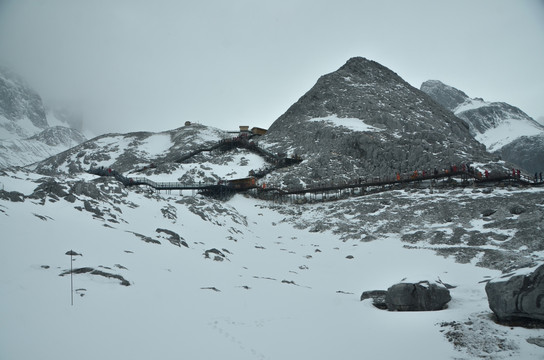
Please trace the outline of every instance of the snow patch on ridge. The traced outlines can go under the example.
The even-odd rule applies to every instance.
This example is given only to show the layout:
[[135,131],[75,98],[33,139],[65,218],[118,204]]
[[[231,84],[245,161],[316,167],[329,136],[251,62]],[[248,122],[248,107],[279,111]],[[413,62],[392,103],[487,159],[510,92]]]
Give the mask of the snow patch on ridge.
[[491,152],[495,151],[523,136],[531,136],[536,135],[542,131],[532,124],[524,121],[520,121],[517,119],[506,119],[496,127],[488,130],[481,134],[477,134],[475,138],[486,146],[487,150]]
[[314,122],[325,122],[328,124],[338,127],[342,127],[347,128],[354,131],[361,132],[378,132],[383,130],[367,124],[362,120],[357,118],[340,118],[336,115],[328,115],[330,116],[319,118],[313,118],[308,120]]
[[156,155],[164,154],[166,152],[174,145],[169,134],[159,133],[161,134],[154,134],[150,136],[139,144],[138,149],[141,151]]
[[477,109],[481,107],[483,107],[488,105],[490,104],[482,99],[469,99],[454,109],[453,114],[457,114],[464,111]]

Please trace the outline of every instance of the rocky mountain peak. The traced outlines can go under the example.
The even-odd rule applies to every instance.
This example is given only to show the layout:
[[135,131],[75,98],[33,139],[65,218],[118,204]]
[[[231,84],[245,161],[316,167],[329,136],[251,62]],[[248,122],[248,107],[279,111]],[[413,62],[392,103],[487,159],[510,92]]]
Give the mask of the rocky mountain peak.
[[453,87],[447,85],[438,80],[429,80],[424,82],[421,86],[421,90],[426,93],[434,99],[437,102],[443,106],[447,109],[453,112],[457,107],[465,102],[469,97],[463,92]]
[[409,84],[393,71],[378,63],[358,56],[349,60],[338,70],[320,77],[315,85],[272,124],[262,142],[273,151],[288,149],[310,159],[305,163],[312,171],[305,170],[315,179],[337,172],[354,177],[363,174],[394,174],[400,171],[439,167],[445,164],[475,161],[487,161],[491,159],[482,146],[470,134],[468,125],[441,106],[424,93]]
[[396,80],[403,80],[398,75],[391,70],[375,61],[367,59],[363,57],[354,57],[349,60],[333,74],[354,76],[363,81],[369,82],[371,79],[375,81],[377,78],[386,79],[392,77],[396,77]]

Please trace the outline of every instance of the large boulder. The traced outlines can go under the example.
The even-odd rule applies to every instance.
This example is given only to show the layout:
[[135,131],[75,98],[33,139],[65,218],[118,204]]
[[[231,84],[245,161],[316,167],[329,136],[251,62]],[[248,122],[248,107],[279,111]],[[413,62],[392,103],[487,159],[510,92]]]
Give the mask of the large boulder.
[[431,283],[427,281],[422,281],[418,283],[399,283],[392,286],[388,289],[385,300],[388,310],[393,311],[432,311],[444,309],[451,298],[449,290],[445,286],[435,283]]
[[541,265],[533,271],[528,273],[519,273],[510,274],[501,278],[488,282],[485,288],[488,297],[489,307],[495,314],[500,322],[506,322],[520,320],[528,320],[544,321],[544,265]]

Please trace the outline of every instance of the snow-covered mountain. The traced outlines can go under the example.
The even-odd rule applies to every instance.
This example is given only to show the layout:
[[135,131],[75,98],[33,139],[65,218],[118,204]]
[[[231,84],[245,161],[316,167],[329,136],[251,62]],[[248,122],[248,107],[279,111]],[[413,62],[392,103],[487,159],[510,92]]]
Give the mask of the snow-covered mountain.
[[59,119],[58,111],[46,110],[40,96],[17,75],[4,68],[0,68],[0,167],[17,166],[27,165],[54,155],[86,140],[85,136],[79,131],[73,128],[63,118]]
[[[541,359],[544,329],[498,325],[494,320],[485,294],[485,283],[516,269],[531,268],[544,262],[542,186],[523,186],[516,182],[466,184],[459,178],[417,181],[393,187],[380,186],[332,193],[262,196],[256,190],[237,194],[225,201],[203,196],[193,189],[157,191],[147,186],[123,186],[118,177],[87,174],[86,169],[112,169],[127,177],[145,177],[151,182],[196,184],[243,178],[253,171],[271,166],[265,152],[255,151],[255,146],[237,147],[223,146],[235,135],[203,125],[195,124],[159,133],[108,134],[87,141],[29,167],[0,170],[0,348],[0,359],[102,359],[111,358],[212,359],[320,359],[343,358],[398,359],[410,354],[422,359]],[[376,132],[379,123],[352,117],[349,100],[332,115],[282,116],[265,137],[247,139],[267,146],[273,153],[300,154],[303,161],[274,169],[256,182],[264,195],[271,185],[311,184],[317,175],[323,183],[337,183],[347,168],[347,176],[365,177],[365,171],[374,175],[374,155],[358,160],[349,148],[341,155],[356,164],[351,169],[329,154],[341,150],[335,141],[325,141],[313,148],[308,143],[334,137],[340,145],[359,136],[384,138],[383,152],[392,154],[395,143],[387,136]],[[430,106],[446,111],[429,100],[419,115],[394,104],[383,103],[375,113],[421,140],[422,153],[436,150],[443,161],[451,158],[430,140],[430,125],[442,131],[453,131],[450,150],[461,162],[471,157],[486,160],[491,157],[474,141],[461,121],[447,114],[443,124],[431,125],[425,114]],[[438,281],[449,286],[452,299],[445,310],[428,312],[395,312],[381,310],[360,297],[363,291],[387,288],[395,283],[421,280]],[[376,97],[388,98],[389,87],[372,85]],[[411,147],[407,135],[396,135],[404,152]],[[365,83],[346,89],[346,99],[350,99]],[[396,110],[407,114],[409,122],[396,118]],[[490,162],[472,163],[482,171]],[[412,89],[398,87],[407,99]],[[335,96],[329,96],[327,105],[340,100]]]
[[[239,178],[247,176],[250,170],[262,167],[264,163],[262,159],[253,154],[241,151],[235,154],[231,153],[221,154],[219,156],[207,157],[203,154],[197,154],[188,161],[180,161],[184,156],[202,148],[209,148],[221,140],[232,136],[223,130],[198,124],[192,124],[173,130],[159,133],[145,132],[122,134],[105,134],[83,143],[54,156],[30,166],[37,173],[49,175],[58,174],[78,174],[93,168],[101,167],[112,168],[124,173],[145,174],[158,181],[163,180],[152,177],[155,173],[171,181],[216,182],[221,179],[230,178]],[[209,172],[213,163],[217,173]],[[219,171],[219,167],[224,167],[224,171]],[[230,163],[234,164],[236,172]],[[243,167],[245,171],[240,172]],[[254,163],[250,164],[253,159]]]
[[436,80],[428,80],[421,85],[421,90],[426,93],[439,103],[469,124],[471,134],[480,142],[485,145],[488,151],[499,154],[504,159],[514,163],[531,172],[542,171],[542,163],[536,159],[544,157],[544,148],[538,140],[544,133],[544,126],[533,119],[518,108],[503,102],[487,102],[480,98],[470,98],[463,92]]
[[81,133],[76,130],[65,127],[57,126],[47,128],[36,135],[23,139],[13,139],[0,141],[0,167],[17,166],[21,166],[27,164],[31,164],[42,159],[55,155],[81,142],[86,140]]

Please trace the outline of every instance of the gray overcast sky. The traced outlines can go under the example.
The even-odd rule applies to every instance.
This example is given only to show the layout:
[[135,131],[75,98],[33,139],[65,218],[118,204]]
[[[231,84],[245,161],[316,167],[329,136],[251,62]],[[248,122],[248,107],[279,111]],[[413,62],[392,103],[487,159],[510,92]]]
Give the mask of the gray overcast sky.
[[490,101],[505,101],[520,108],[534,118],[544,116],[544,0],[462,0],[450,1],[428,0],[273,0],[193,0],[0,0],[0,62],[18,72],[48,101],[75,103],[84,112],[87,127],[95,133],[169,130],[183,125],[186,120],[231,130],[240,125],[267,127],[313,86],[320,76],[336,70],[352,57],[361,56],[374,60],[396,72],[413,86],[418,87],[427,79],[438,79],[465,92],[471,97],[481,97]]

